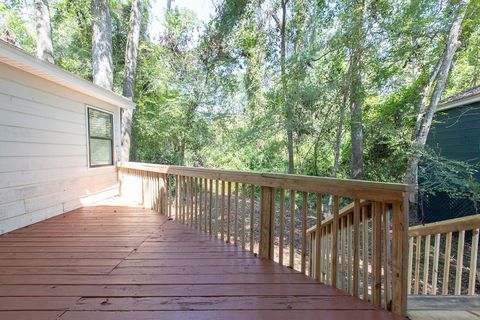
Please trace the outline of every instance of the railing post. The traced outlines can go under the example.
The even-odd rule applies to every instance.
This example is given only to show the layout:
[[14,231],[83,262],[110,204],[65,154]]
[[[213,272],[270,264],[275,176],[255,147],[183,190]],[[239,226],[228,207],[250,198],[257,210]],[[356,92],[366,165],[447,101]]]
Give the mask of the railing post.
[[401,315],[406,315],[407,309],[407,286],[408,254],[408,244],[409,204],[407,194],[404,194],[404,198],[402,203],[394,203],[393,206],[392,242],[392,303],[391,312]]
[[332,249],[331,258],[331,285],[338,289],[337,277],[338,267],[338,240],[339,218],[339,197],[334,194],[333,201],[333,210],[332,233],[332,244],[331,251]]
[[274,252],[273,240],[274,232],[273,230],[274,226],[274,220],[275,192],[274,188],[261,186],[260,205],[260,230],[259,253],[260,257],[268,259],[273,260]]

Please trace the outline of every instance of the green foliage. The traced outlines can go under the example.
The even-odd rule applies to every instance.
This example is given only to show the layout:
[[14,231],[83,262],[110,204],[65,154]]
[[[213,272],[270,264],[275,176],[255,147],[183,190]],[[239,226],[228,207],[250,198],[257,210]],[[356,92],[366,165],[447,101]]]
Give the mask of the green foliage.
[[22,1],[18,0],[7,0],[0,2],[0,38],[2,38],[29,52],[34,53],[35,51],[35,40],[33,20],[25,15],[22,10],[24,10]]
[[[138,62],[135,98],[137,109],[134,115],[132,160],[149,162],[263,171],[286,172],[288,167],[285,126],[285,97],[293,112],[292,123],[296,171],[302,174],[329,176],[333,173],[337,134],[340,127],[339,165],[335,173],[340,177],[350,177],[350,103],[347,92],[352,84],[361,98],[363,114],[365,174],[367,179],[400,182],[406,169],[421,91],[444,49],[446,38],[458,1],[424,0],[330,1],[300,0],[288,1],[286,23],[286,65],[284,78],[280,72],[280,30],[279,25],[281,0],[225,0],[217,2],[216,13],[209,22],[198,21],[194,12],[177,6],[164,17],[164,30],[154,38],[149,37],[147,30],[152,9],[149,1],[144,1],[144,16]],[[86,79],[92,79],[90,0],[59,0],[50,2],[55,60],[58,65]],[[458,50],[444,97],[480,84],[480,13],[478,1],[471,1]],[[442,191],[460,197],[476,198],[479,186],[471,180],[476,167],[442,158],[429,152],[422,154],[427,189],[432,192]],[[8,0],[0,3],[0,28],[4,38],[7,31],[18,46],[33,53],[35,49],[33,8],[18,0]],[[111,0],[113,42],[114,90],[121,93],[130,0]],[[366,33],[362,48],[361,79],[350,79],[349,60],[362,32]],[[363,3],[364,19],[360,20],[359,3]],[[345,111],[343,122],[339,127],[342,104]]]
[[480,183],[475,177],[480,167],[478,164],[471,164],[464,162],[451,160],[438,155],[434,150],[427,148],[422,153],[422,164],[419,168],[419,174],[422,178],[422,185],[421,193],[426,193],[435,195],[437,193],[445,193],[453,198],[468,199],[475,202],[480,202]]

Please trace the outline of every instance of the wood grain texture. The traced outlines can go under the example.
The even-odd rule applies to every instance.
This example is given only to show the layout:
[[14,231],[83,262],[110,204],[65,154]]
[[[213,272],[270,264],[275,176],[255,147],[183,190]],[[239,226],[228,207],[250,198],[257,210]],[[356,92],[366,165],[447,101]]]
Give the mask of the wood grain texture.
[[266,259],[262,259],[234,244],[228,244],[191,226],[187,226],[149,210],[109,205],[83,208],[0,237],[0,282],[0,319],[254,319],[319,319],[403,319],[334,288],[320,283],[296,271]]

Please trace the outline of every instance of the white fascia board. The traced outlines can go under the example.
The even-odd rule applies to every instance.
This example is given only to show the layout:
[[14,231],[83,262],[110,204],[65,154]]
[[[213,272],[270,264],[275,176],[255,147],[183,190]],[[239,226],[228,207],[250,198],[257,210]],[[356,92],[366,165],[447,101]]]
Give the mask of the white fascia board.
[[478,95],[473,95],[468,97],[447,103],[439,105],[439,106],[436,111],[438,112],[448,110],[453,108],[471,104],[480,101],[480,94],[476,94]]
[[87,95],[99,99],[108,103],[122,108],[131,109],[135,108],[134,102],[114,92],[101,87],[93,83],[71,73],[53,64],[41,60],[32,56],[26,52],[0,40],[0,62],[22,70],[31,74]]

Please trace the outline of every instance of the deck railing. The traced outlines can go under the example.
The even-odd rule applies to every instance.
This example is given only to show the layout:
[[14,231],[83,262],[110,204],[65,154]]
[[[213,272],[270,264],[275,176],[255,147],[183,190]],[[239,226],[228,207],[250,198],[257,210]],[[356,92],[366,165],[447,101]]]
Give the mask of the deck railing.
[[409,238],[408,281],[408,293],[426,295],[474,295],[480,292],[479,287],[476,283],[477,272],[480,219],[480,214],[428,224],[411,227],[408,232]]
[[[273,260],[302,272],[321,282],[333,285],[355,296],[402,315],[406,314],[407,293],[408,243],[408,194],[411,190],[405,185],[294,175],[247,172],[135,163],[123,163],[118,165],[122,196],[132,198],[150,208],[211,235],[247,249],[263,258]],[[331,215],[324,219],[328,210]],[[309,227],[315,225],[313,232]]]
[[[395,259],[397,248],[404,247],[400,243],[395,246],[395,242],[400,241],[399,236],[397,218],[403,215],[402,206],[394,202],[366,200],[357,200],[338,211],[338,221],[335,222],[336,213],[321,222],[320,226],[317,224],[308,230],[312,261],[310,272],[320,272],[320,281],[331,284],[336,280],[331,278],[336,276],[337,287],[351,294],[355,294],[366,300],[386,309],[394,308],[395,296],[394,278],[397,267]],[[334,248],[333,243],[338,242],[338,264],[339,274],[332,273],[330,261],[331,252]],[[320,255],[317,255],[316,246],[319,239],[321,244]],[[337,207],[334,199],[334,208]],[[358,233],[358,239],[354,235]]]

